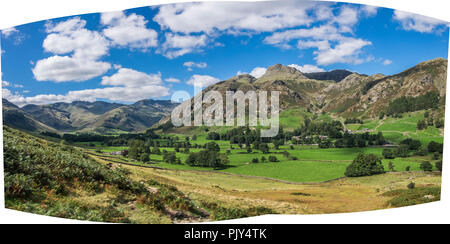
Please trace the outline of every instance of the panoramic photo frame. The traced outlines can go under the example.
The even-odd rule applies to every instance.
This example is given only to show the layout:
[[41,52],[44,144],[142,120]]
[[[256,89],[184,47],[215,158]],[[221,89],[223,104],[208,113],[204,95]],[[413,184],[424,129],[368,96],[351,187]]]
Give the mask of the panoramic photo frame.
[[186,223],[218,221],[270,214],[321,214],[357,212],[416,205],[440,200],[449,30],[447,22],[402,11],[348,3],[303,1],[275,1],[271,2],[210,2],[167,4],[105,13],[80,15],[37,22],[1,30],[5,208],[64,218],[104,222],[133,223]]

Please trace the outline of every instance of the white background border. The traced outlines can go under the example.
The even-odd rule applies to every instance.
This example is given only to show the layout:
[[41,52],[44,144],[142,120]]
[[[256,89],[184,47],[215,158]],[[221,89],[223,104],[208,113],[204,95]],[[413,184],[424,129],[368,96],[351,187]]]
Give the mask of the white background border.
[[[355,213],[314,215],[271,215],[235,220],[224,221],[221,223],[408,223],[450,223],[450,187],[450,170],[444,170],[442,181],[442,197],[440,202],[402,208]],[[166,1],[160,0],[135,0],[131,1],[121,0],[16,0],[12,1],[0,1],[0,29],[53,18],[90,13],[113,11],[145,6],[176,2],[189,2],[193,0],[170,0]],[[421,14],[450,22],[450,1],[445,0],[347,0],[345,2],[365,4],[396,9]],[[4,209],[3,160],[3,154],[0,160],[0,223],[87,223],[84,222],[37,215]],[[444,158],[444,164],[448,164],[450,147],[449,135],[450,125],[450,116],[447,110],[445,121]],[[0,129],[0,151],[3,152],[3,135]],[[450,96],[446,96],[446,104],[450,105]],[[449,80],[450,72],[447,73],[447,80]],[[3,124],[0,118],[0,126]],[[447,94],[449,89],[447,85]]]

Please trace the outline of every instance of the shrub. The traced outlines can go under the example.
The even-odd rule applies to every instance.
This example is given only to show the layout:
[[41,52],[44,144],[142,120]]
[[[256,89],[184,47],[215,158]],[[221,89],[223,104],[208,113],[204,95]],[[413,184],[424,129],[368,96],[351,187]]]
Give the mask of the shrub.
[[412,169],[411,168],[410,166],[407,166],[405,170],[408,172]]
[[278,160],[276,156],[269,156],[268,158],[269,162],[278,162]]
[[395,153],[393,149],[383,149],[382,154],[385,159],[394,159],[395,157]]
[[422,163],[421,163],[420,167],[423,171],[430,172],[432,171],[433,167],[431,163],[429,162],[424,162]]
[[408,184],[407,187],[409,189],[414,189],[415,188],[415,184],[416,183],[412,182]]
[[259,159],[257,158],[253,158],[252,161],[252,163],[259,163]]
[[344,176],[351,177],[367,176],[385,173],[384,168],[382,164],[381,159],[377,156],[373,154],[367,154],[359,153],[355,159],[353,161],[347,168]]

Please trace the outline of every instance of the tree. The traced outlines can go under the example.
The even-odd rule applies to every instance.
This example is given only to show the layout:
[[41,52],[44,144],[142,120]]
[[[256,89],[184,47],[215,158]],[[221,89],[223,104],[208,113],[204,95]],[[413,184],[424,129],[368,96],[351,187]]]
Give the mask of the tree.
[[266,143],[262,143],[260,144],[258,149],[262,151],[261,152],[264,154],[267,154],[269,152],[269,148],[267,144]]
[[422,130],[427,128],[427,124],[426,124],[425,120],[419,120],[417,123],[417,128],[418,130]]
[[409,152],[408,147],[407,145],[400,145],[396,150],[395,154],[399,157],[403,157],[404,158],[409,156]]
[[420,167],[423,171],[430,172],[432,171],[433,167],[431,163],[429,162],[424,162],[422,163],[421,163]]
[[389,149],[385,148],[387,149],[383,149],[382,154],[385,159],[394,159],[395,157],[395,153],[393,149]]
[[368,176],[372,175],[381,174],[385,173],[384,168],[382,164],[381,159],[377,156],[373,154],[367,154],[359,153],[353,161],[347,168],[344,176],[351,177]]
[[442,161],[440,160],[441,161],[437,161],[435,164],[436,168],[441,172],[442,172]]
[[434,124],[435,122],[435,127],[438,128],[443,128],[444,126],[444,120],[440,119],[436,120],[435,120]]
[[210,142],[206,144],[206,148],[208,151],[212,151],[219,152],[220,150],[220,148],[218,144],[214,142]]
[[438,143],[433,141],[431,141],[428,145],[427,147],[429,152],[437,152],[442,153],[443,151],[443,144]]
[[152,154],[161,155],[161,152],[159,148],[157,147],[153,147],[152,152]]
[[177,163],[176,153],[174,152],[167,152],[167,151],[163,153],[163,161],[164,161],[170,164],[174,164]]
[[393,163],[394,162],[389,162],[388,166],[390,171],[393,172],[395,172],[395,167]]
[[407,145],[409,150],[418,150],[421,146],[421,142],[417,140],[414,140],[410,138],[408,138],[400,142],[401,145]]
[[330,148],[332,144],[332,142],[328,139],[324,140],[322,140],[320,141],[318,146],[320,147],[318,148]]
[[140,156],[140,160],[145,163],[151,162],[150,161],[150,155],[148,153],[144,153]]

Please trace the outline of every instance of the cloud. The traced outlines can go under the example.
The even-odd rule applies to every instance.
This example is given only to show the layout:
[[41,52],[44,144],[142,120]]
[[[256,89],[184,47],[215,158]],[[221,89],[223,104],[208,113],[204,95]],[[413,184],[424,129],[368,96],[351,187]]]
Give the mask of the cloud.
[[315,56],[314,58],[318,65],[328,65],[336,63],[347,63],[358,64],[367,61],[359,57],[362,51],[365,46],[371,45],[371,42],[365,40],[344,35],[341,29],[330,23],[311,28],[305,28],[288,30],[274,33],[264,39],[265,43],[277,46],[280,45],[290,45],[290,40],[297,40],[297,49],[318,49],[313,52]]
[[256,67],[249,73],[239,71],[238,70],[237,75],[248,74],[249,74],[254,77],[257,78],[259,78],[264,75],[267,69],[268,68],[262,67]]
[[36,80],[41,81],[49,81],[60,82],[75,81],[79,82],[88,80],[106,73],[112,66],[108,63],[97,60],[107,54],[109,49],[109,42],[98,32],[85,29],[86,21],[78,17],[75,17],[59,23],[54,23],[50,21],[46,23],[46,32],[49,33],[43,43],[44,50],[56,55],[37,61],[32,71]]
[[142,15],[137,15],[133,13],[127,16],[126,16],[124,12],[111,12],[109,13],[105,13],[101,15],[101,23],[108,28],[103,29],[103,34],[111,40],[113,45],[116,45],[120,47],[127,47],[141,49],[146,49],[150,47],[156,47],[158,44],[158,33],[154,30],[146,27],[148,22]]
[[383,65],[388,65],[392,64],[392,61],[388,59],[387,59],[383,61]]
[[6,81],[2,81],[2,87],[6,87],[10,86],[10,83]]
[[304,2],[300,4],[295,1],[279,1],[281,2],[250,3],[213,2],[191,3],[173,4],[160,6],[158,14],[152,19],[156,22],[160,24],[163,29],[169,29],[172,31],[187,34],[204,32],[210,34],[216,31],[254,31],[258,32],[273,31],[278,29],[311,24],[314,20],[308,14],[308,10],[314,8],[317,4]]
[[315,51],[316,57],[314,58],[319,65],[328,65],[336,63],[342,63],[359,64],[364,62],[365,60],[359,57],[362,48],[368,45],[371,45],[371,42],[360,39],[352,38],[345,38],[338,43],[335,47],[323,50]]
[[16,28],[12,27],[10,28],[8,28],[1,30],[1,33],[4,38],[7,38],[11,36],[12,34],[17,33],[18,33],[18,30]]
[[292,67],[302,72],[303,73],[309,73],[320,72],[324,72],[327,71],[319,67],[313,65],[307,64],[306,64],[302,66],[295,64],[290,64],[289,67]]
[[88,80],[101,75],[107,72],[111,67],[109,63],[78,58],[74,58],[66,56],[53,56],[48,58],[37,61],[35,66],[32,71],[36,80],[41,81],[49,81],[60,82],[75,81],[79,82]]
[[166,40],[162,46],[162,51],[163,55],[171,59],[180,56],[193,52],[198,51],[202,47],[207,45],[207,35],[182,35],[170,33],[166,33],[165,36]]
[[207,67],[207,63],[203,62],[195,63],[197,62],[188,61],[190,62],[186,62],[182,65],[188,67],[189,70],[192,70],[192,68],[205,68]]
[[360,6],[362,7],[360,8],[363,14],[368,17],[372,17],[376,16],[378,11],[378,7],[373,6],[369,5],[362,5],[364,6]]
[[46,104],[58,102],[88,101],[92,102],[101,99],[105,99],[118,102],[135,102],[144,99],[161,97],[169,95],[169,88],[162,86],[161,74],[148,74],[130,69],[121,68],[113,76],[103,76],[101,84],[109,87],[71,91],[63,95],[49,94],[42,94],[29,97],[25,97],[17,93],[12,93],[7,89],[3,89],[3,96],[11,102],[19,106],[23,106],[27,104]]
[[29,97],[25,97],[17,93],[12,93],[7,89],[2,89],[3,97],[9,101],[19,106],[23,106],[29,104],[37,104],[37,105],[54,103],[59,102],[65,102],[69,103],[75,101],[87,101],[92,102],[98,99],[106,99],[117,102],[135,102],[143,99],[163,97],[169,95],[168,88],[161,86],[145,86],[141,87],[136,87],[132,88],[128,87],[112,87],[71,91],[63,95],[49,94],[42,94]]
[[194,74],[187,82],[187,84],[192,85],[196,87],[207,87],[216,83],[220,81],[219,79],[208,75],[200,75]]
[[[2,38],[8,39],[12,38],[13,42],[14,45],[18,45],[22,43],[22,42],[26,37],[25,35],[20,32],[16,28],[12,27],[10,28],[8,28],[1,30],[1,34]],[[4,52],[2,49],[2,53]]]
[[250,73],[250,75],[256,78],[259,78],[264,75],[267,69],[264,67],[255,67]]
[[358,10],[352,7],[344,5],[340,9],[339,15],[337,17],[336,15],[335,22],[336,22],[340,25],[345,26],[352,26],[358,22]]
[[73,57],[79,59],[96,59],[108,53],[108,41],[99,33],[85,29],[86,22],[77,17],[55,25],[51,24],[47,24],[47,32],[50,33],[43,42],[44,51],[59,55],[66,54],[73,54]]
[[404,30],[411,31],[416,31],[422,33],[431,33],[438,30],[440,26],[444,26],[445,22],[439,20],[424,16],[406,12],[395,10],[394,13],[393,19],[399,22]]
[[211,43],[218,44],[212,40],[221,34],[240,35],[250,35],[254,33],[269,32],[279,29],[297,26],[308,26],[316,19],[325,18],[322,16],[309,15],[309,11],[316,10],[321,11],[321,15],[326,13],[326,10],[330,4],[326,3],[319,3],[303,2],[300,4],[294,1],[280,1],[278,2],[250,3],[243,2],[238,4],[227,2],[215,2],[185,3],[164,5],[158,8],[159,10],[153,19],[156,23],[160,24],[162,30],[170,31],[166,35],[166,41],[163,46],[161,53],[168,58],[173,58],[197,51]]
[[161,73],[155,74],[148,74],[131,69],[125,68],[120,68],[117,73],[111,76],[106,76],[102,77],[101,85],[119,86],[134,87],[162,84]]
[[166,77],[165,81],[171,83],[178,83],[181,81],[179,79],[171,77],[167,78]]

